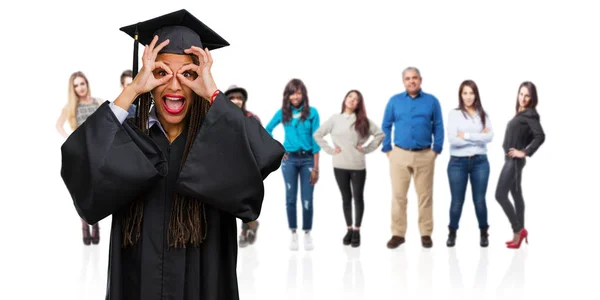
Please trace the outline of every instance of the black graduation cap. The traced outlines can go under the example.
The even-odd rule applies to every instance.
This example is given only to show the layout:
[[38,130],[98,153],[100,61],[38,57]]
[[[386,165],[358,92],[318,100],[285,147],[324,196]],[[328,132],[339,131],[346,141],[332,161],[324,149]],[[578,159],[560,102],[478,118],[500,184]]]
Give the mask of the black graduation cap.
[[168,45],[161,49],[160,53],[186,54],[184,50],[194,46],[211,50],[217,49],[222,47],[229,46],[228,42],[186,10],[184,9],[145,21],[120,28],[120,30],[126,33],[134,39],[133,76],[134,78],[138,71],[138,42],[144,45],[149,45],[156,34],[159,37],[157,45],[168,38],[170,41]]

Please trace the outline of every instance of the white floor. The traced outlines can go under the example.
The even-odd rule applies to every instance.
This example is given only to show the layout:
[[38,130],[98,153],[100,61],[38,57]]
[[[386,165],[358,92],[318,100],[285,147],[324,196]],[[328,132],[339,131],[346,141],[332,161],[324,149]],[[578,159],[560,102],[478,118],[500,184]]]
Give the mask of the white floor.
[[[530,244],[518,250],[506,249],[504,243],[511,235],[509,223],[493,197],[493,188],[498,175],[492,172],[488,202],[490,229],[490,246],[486,249],[479,248],[477,224],[469,195],[466,200],[456,247],[451,250],[445,246],[448,200],[445,172],[436,173],[434,248],[426,249],[421,248],[417,226],[416,202],[413,188],[409,193],[409,227],[406,244],[395,250],[386,249],[386,243],[389,238],[389,179],[383,168],[372,167],[367,179],[365,213],[362,232],[362,247],[355,249],[343,246],[341,240],[345,232],[340,196],[327,160],[322,163],[322,175],[315,192],[314,251],[288,251],[289,235],[283,197],[283,180],[279,170],[266,180],[267,193],[260,219],[261,223],[256,244],[239,250],[238,265],[239,284],[241,299],[524,299],[543,299],[550,296],[573,299],[599,299],[598,284],[600,261],[598,255],[597,226],[594,222],[598,207],[590,197],[580,205],[575,199],[585,199],[586,194],[567,196],[567,191],[547,188],[558,184],[552,176],[542,180],[535,180],[543,171],[539,162],[532,160],[523,174]],[[110,217],[101,222],[101,245],[85,247],[81,242],[80,224],[65,189],[57,175],[46,171],[49,179],[44,185],[47,189],[29,190],[34,197],[5,203],[2,221],[2,282],[9,299],[104,299],[108,254],[108,240]],[[371,160],[374,165],[385,163],[379,154]],[[448,158],[440,157],[438,170],[443,170]],[[498,161],[492,160],[492,170],[499,170]],[[25,181],[11,188],[23,190]]]

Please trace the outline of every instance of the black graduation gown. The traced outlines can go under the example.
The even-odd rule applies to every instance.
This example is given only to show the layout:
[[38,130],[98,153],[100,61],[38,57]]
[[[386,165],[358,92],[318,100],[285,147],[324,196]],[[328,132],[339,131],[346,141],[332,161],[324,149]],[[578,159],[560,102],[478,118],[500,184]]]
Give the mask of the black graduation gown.
[[[186,140],[185,132],[170,144],[158,126],[154,124],[148,137],[126,122],[121,125],[106,101],[62,145],[62,177],[71,195],[78,214],[90,224],[96,223],[109,215],[113,215],[110,241],[108,279],[106,299],[116,300],[195,299],[211,300],[239,299],[236,271],[237,255],[237,239],[236,217],[245,222],[256,220],[260,214],[264,193],[263,180],[272,172],[278,169],[285,151],[282,145],[270,136],[256,119],[245,117],[241,110],[221,93],[217,97],[209,111],[191,149],[186,162],[179,174],[179,168]],[[208,230],[206,238],[199,248],[168,249],[167,236],[173,191],[201,199],[205,204]],[[140,241],[135,248],[122,249],[122,217],[127,212],[129,203],[139,195],[144,195],[144,211]]]

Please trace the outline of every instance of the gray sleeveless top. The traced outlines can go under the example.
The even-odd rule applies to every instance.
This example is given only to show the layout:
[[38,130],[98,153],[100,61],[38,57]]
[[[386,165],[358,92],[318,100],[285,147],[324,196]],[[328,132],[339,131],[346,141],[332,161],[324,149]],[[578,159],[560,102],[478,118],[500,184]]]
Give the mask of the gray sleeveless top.
[[76,118],[77,126],[79,127],[89,116],[93,114],[100,105],[100,101],[98,99],[94,98],[93,97],[93,102],[88,104],[83,104],[79,103],[77,106]]

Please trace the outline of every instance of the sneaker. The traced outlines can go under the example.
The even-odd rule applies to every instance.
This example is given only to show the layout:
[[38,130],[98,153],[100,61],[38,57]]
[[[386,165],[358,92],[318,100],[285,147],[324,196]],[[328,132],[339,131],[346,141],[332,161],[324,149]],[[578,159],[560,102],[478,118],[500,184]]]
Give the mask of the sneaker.
[[248,228],[247,236],[248,242],[250,245],[254,244],[255,240],[256,240],[256,236],[259,225],[258,221],[256,221],[255,226],[253,229],[251,225],[249,229]]
[[304,242],[304,246],[305,250],[309,251],[314,249],[313,241],[309,231],[305,233]]
[[240,235],[239,238],[239,246],[240,248],[244,248],[244,247],[248,246],[248,241],[246,235]]
[[297,251],[299,247],[298,242],[298,234],[294,232],[292,235],[290,246],[290,250],[295,251]]

